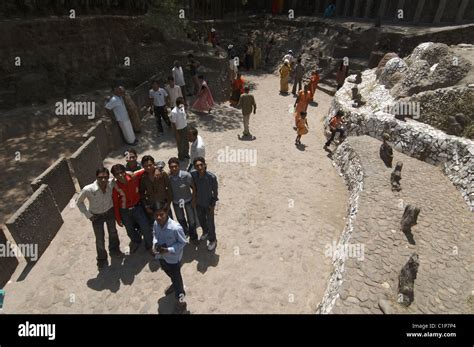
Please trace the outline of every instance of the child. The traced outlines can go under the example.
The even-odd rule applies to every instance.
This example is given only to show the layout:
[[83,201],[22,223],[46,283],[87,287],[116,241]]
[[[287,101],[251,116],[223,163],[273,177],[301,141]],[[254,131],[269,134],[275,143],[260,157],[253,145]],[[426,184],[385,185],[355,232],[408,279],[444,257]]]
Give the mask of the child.
[[301,136],[307,134],[308,132],[308,123],[306,117],[307,113],[303,111],[303,112],[300,113],[300,117],[297,121],[297,125],[296,123],[297,129],[297,136],[295,142],[296,145],[300,145],[301,143],[300,138],[301,140]]
[[311,73],[310,83],[311,101],[314,102],[314,95],[318,85],[320,78],[318,71],[319,69],[316,70]]

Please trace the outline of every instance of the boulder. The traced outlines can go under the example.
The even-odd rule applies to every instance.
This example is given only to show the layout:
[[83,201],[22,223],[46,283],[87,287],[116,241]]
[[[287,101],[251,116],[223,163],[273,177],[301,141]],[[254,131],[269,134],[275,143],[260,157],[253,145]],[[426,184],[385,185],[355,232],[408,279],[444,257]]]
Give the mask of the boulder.
[[398,56],[396,53],[392,52],[385,54],[378,64],[377,66],[376,73],[377,79],[388,61],[394,58],[398,58]]
[[396,57],[398,58],[393,58],[388,61],[382,70],[379,76],[379,82],[384,85],[388,88],[392,88],[402,77],[403,79],[403,73],[408,67],[403,59]]

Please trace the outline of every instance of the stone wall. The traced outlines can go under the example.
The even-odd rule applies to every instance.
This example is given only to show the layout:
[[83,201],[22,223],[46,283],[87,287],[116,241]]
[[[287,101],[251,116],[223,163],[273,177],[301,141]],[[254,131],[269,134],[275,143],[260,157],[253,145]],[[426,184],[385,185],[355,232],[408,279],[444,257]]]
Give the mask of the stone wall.
[[430,164],[441,166],[453,184],[458,188],[469,207],[474,211],[474,141],[455,136],[449,135],[428,125],[409,119],[405,122],[397,120],[394,116],[383,111],[385,107],[393,104],[394,100],[385,87],[376,83],[375,70],[365,70],[362,76],[363,80],[358,89],[367,104],[357,109],[352,106],[352,96],[351,89],[355,84],[351,82],[356,76],[349,76],[344,85],[336,94],[331,106],[329,114],[334,114],[335,110],[344,110],[347,123],[347,130],[350,135],[368,135],[381,140],[384,132],[388,133],[395,148],[401,152],[424,161]]
[[63,210],[75,193],[75,187],[67,161],[64,157],[61,157],[31,183],[31,186],[34,192],[44,184],[48,185],[58,206],[59,210]]
[[[342,232],[338,243],[338,247],[348,244],[353,232],[353,225],[357,214],[359,195],[363,188],[364,174],[357,153],[353,150],[348,142],[343,142],[337,149],[333,157],[333,164],[344,179],[348,188],[350,195],[348,203],[348,207],[346,220],[346,224]],[[333,269],[328,282],[328,286],[322,300],[317,308],[316,313],[325,314],[330,313],[338,297],[341,286],[343,282],[343,277],[345,258],[341,252],[333,261]]]
[[[16,257],[4,255],[0,257],[0,288],[3,288],[10,279],[15,270],[19,263]],[[7,239],[4,233],[3,229],[0,228],[0,244],[2,247],[5,246],[5,252],[7,248]]]
[[106,129],[104,121],[100,120],[83,135],[85,141],[90,137],[95,137],[97,141],[98,146],[101,158],[104,159],[107,155],[111,149],[109,146],[109,140]]
[[97,169],[102,166],[102,158],[101,158],[97,141],[95,137],[90,137],[82,146],[78,148],[76,152],[69,158],[74,174],[78,181],[80,188],[91,183],[95,180],[95,174]]
[[[42,255],[53,239],[63,223],[62,217],[51,191],[47,185],[43,184],[23,205],[6,223],[8,229],[17,244],[24,244],[37,245],[38,249],[38,258]],[[33,261],[31,258],[25,258],[29,261]]]

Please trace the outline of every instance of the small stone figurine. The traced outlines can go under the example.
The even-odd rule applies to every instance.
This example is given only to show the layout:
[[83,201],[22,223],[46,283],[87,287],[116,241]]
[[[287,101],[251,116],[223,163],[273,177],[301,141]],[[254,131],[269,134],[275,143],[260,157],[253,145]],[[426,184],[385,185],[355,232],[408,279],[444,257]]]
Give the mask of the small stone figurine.
[[401,186],[400,182],[401,178],[401,172],[403,165],[403,163],[398,161],[394,170],[391,174],[391,181],[392,191],[399,191],[401,190]]
[[417,276],[417,272],[419,267],[419,258],[417,254],[413,253],[407,262],[401,270],[399,277],[398,299],[398,303],[403,305],[408,306],[414,301],[414,282]]
[[380,157],[387,167],[391,168],[392,167],[393,155],[393,151],[392,147],[388,144],[388,142],[390,138],[389,134],[383,132],[382,136],[383,142],[381,146],[380,147],[379,153]]
[[365,104],[366,103],[362,101],[362,97],[360,93],[359,92],[357,87],[354,87],[350,90],[352,90],[352,97],[353,101],[354,101],[352,105],[353,107],[357,108]]

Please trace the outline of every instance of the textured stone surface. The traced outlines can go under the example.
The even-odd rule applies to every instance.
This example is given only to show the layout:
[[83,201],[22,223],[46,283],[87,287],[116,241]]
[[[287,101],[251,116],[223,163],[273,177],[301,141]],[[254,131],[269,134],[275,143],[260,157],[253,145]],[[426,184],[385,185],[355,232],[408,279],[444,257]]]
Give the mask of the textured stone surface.
[[408,65],[406,72],[402,77],[395,85],[390,93],[395,97],[406,97],[424,91],[452,86],[464,78],[472,68],[472,64],[463,57],[455,55],[446,44],[427,42],[421,44],[415,48],[412,54],[404,60]]
[[[400,192],[391,192],[389,178],[391,170],[376,156],[381,142],[368,136],[350,137],[339,147],[334,155],[335,162],[343,168],[357,167],[362,169],[360,175],[344,174],[349,187],[362,184],[364,188],[357,193],[356,217],[352,224],[350,239],[345,238],[345,231],[340,237],[350,244],[365,244],[363,261],[353,257],[345,259],[341,278],[345,292],[363,293],[367,289],[371,293],[366,301],[358,303],[353,299],[347,300],[352,294],[338,296],[339,287],[329,285],[324,298],[335,298],[330,307],[337,305],[339,313],[357,313],[364,307],[369,306],[374,308],[373,314],[388,310],[393,313],[472,313],[472,307],[467,303],[474,281],[474,273],[466,271],[472,266],[472,250],[474,246],[474,236],[471,231],[474,220],[474,216],[467,208],[456,190],[436,167],[410,157],[398,152],[394,152],[395,160],[404,162],[404,189]],[[414,287],[414,301],[407,309],[397,303],[398,276],[401,269],[413,253],[418,253],[420,265]],[[418,224],[412,228],[415,244],[410,244],[400,228],[400,217],[404,209],[409,204],[421,207],[422,211],[418,218]],[[372,220],[383,220],[385,225],[373,224]],[[365,294],[361,294],[358,299],[365,299]],[[361,272],[365,277],[361,283]],[[323,301],[323,306],[328,307],[327,303]],[[358,178],[363,177],[362,183]],[[457,294],[453,294],[453,288]]]
[[378,63],[376,70],[376,74],[378,78],[379,77],[388,61],[389,61],[394,58],[398,58],[398,54],[394,53],[395,52],[391,52],[386,54],[382,57]]
[[43,184],[35,192],[11,218],[5,223],[16,243],[29,244],[36,244],[38,247],[38,257],[40,257],[47,248],[53,239],[63,223],[62,217],[51,191],[47,185]]
[[109,137],[108,137],[104,121],[100,120],[93,126],[83,135],[84,141],[85,141],[92,136],[96,138],[101,157],[101,160],[105,158],[111,149],[109,147]]
[[95,179],[95,173],[98,168],[102,166],[102,157],[101,159],[96,137],[91,137],[73,154],[72,154],[69,160],[74,171],[75,176],[77,179],[81,188],[88,184],[92,183]]
[[30,184],[34,192],[43,184],[47,184],[51,191],[59,209],[62,210],[69,202],[75,193],[75,187],[67,161],[64,157],[61,157]]
[[[0,259],[0,288],[3,288],[8,281],[18,265],[18,261],[16,257],[2,256]],[[3,229],[0,228],[0,245],[6,249],[7,245],[7,239],[4,233]]]
[[124,145],[125,143],[121,130],[116,121],[110,119],[105,123],[106,131],[107,131],[108,145],[109,150],[112,151],[117,149]]
[[355,85],[347,81],[344,85],[336,94],[329,115],[335,114],[335,110],[344,110],[346,121],[346,128],[349,135],[368,135],[381,140],[383,133],[388,133],[391,139],[390,143],[394,149],[434,165],[442,166],[446,174],[451,181],[460,191],[467,204],[474,210],[474,141],[449,135],[426,124],[409,119],[404,123],[385,111],[395,103],[394,98],[389,94],[389,90],[377,83],[374,70],[367,70],[362,73],[363,80],[359,87],[359,91],[366,102],[364,106],[356,109],[352,106],[351,89]]
[[400,58],[396,57],[389,60],[383,68],[380,74],[379,79],[380,83],[384,85],[388,88],[392,88],[399,80],[403,78],[403,73],[408,67],[404,60]]

